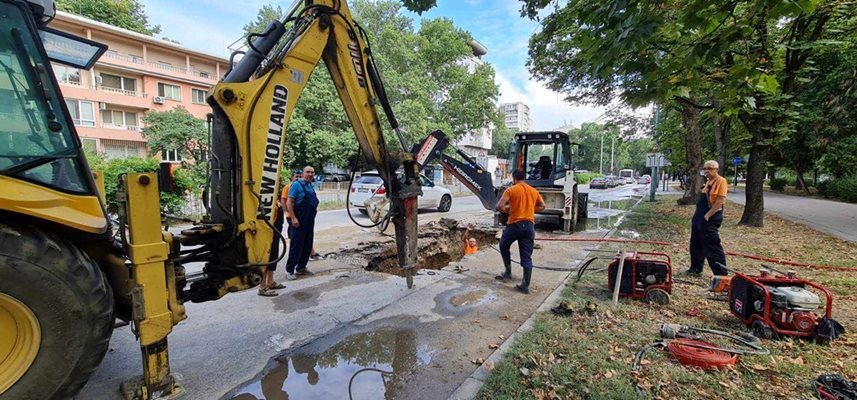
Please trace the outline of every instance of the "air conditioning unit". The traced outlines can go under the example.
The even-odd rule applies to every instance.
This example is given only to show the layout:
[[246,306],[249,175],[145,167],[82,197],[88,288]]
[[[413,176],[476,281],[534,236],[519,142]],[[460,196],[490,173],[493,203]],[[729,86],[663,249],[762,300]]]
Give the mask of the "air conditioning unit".
[[153,102],[157,104],[165,104],[166,100],[166,98],[162,96],[154,96],[153,98]]
[[99,110],[103,111],[106,110],[107,110],[107,103],[103,102],[99,102]]

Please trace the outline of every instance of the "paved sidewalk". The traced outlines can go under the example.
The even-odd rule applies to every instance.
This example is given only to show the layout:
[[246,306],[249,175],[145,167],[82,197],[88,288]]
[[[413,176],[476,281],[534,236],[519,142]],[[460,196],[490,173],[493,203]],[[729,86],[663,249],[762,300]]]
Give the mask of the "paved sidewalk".
[[[813,198],[788,195],[767,191],[764,194],[764,201],[765,211],[773,213],[783,218],[803,224],[847,241],[857,242],[857,204],[853,204]],[[745,205],[745,193],[743,189],[730,189],[729,200]]]

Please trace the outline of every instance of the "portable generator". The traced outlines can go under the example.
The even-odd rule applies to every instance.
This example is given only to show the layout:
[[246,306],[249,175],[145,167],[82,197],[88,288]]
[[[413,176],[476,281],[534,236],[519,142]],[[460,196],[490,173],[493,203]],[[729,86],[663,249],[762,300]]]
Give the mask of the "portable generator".
[[[620,284],[619,293],[620,297],[629,297],[637,299],[645,299],[646,301],[664,305],[669,303],[673,283],[670,257],[666,253],[654,252],[627,252],[625,257]],[[612,260],[608,267],[608,289],[612,291],[615,287],[615,281],[620,261],[618,257]]]
[[[744,324],[752,328],[754,335],[761,338],[769,339],[777,335],[783,335],[808,338],[814,337],[820,341],[835,339],[842,331],[841,325],[831,319],[832,305],[832,296],[827,289],[810,281],[798,278],[794,271],[789,271],[784,275],[773,276],[768,269],[761,269],[759,276],[750,276],[736,272],[730,281],[728,298],[731,312],[742,320]],[[824,294],[824,315],[816,314],[822,305],[819,296],[808,288]],[[829,331],[819,333],[820,323],[825,330],[832,330],[832,336]]]

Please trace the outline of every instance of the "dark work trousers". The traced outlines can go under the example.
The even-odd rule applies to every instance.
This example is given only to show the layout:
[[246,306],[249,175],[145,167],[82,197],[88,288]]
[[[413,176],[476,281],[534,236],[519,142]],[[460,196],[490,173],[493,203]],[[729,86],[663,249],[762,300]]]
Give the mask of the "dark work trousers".
[[520,260],[521,266],[525,269],[532,269],[532,255],[534,247],[534,240],[535,236],[534,223],[529,221],[520,221],[506,226],[502,234],[499,245],[502,258],[505,265],[510,265],[511,259],[510,249],[513,242],[517,241],[520,255]]
[[277,217],[273,225],[275,230],[272,242],[269,259],[270,264],[266,267],[268,271],[275,271],[277,268],[277,262],[274,261],[280,257],[280,246],[282,241],[281,237],[284,224],[284,212],[283,208],[278,208]]
[[316,217],[319,200],[313,191],[307,191],[301,203],[295,206],[294,210],[299,222],[299,227],[295,228],[290,222],[289,226],[290,248],[286,268],[288,273],[294,273],[296,269],[303,270],[307,268],[308,261],[312,251],[314,236],[314,222]]
[[725,254],[720,239],[718,230],[722,223],[723,219],[723,210],[719,211],[707,221],[703,218],[710,209],[708,194],[702,193],[697,203],[695,212],[692,221],[692,226],[690,242],[690,255],[691,261],[690,272],[701,273],[706,259],[714,275],[728,275],[728,271],[724,267],[726,264]]

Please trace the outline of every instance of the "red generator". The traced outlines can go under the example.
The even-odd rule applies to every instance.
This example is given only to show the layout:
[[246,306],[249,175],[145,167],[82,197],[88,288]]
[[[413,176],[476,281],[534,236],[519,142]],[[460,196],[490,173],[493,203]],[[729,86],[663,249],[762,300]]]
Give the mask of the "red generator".
[[[644,299],[649,302],[665,305],[669,303],[673,283],[670,257],[666,253],[654,252],[630,252],[625,254],[625,259],[620,284],[619,293],[620,297],[629,297],[637,299]],[[612,260],[608,267],[608,290],[613,291],[620,259],[617,257]]]
[[819,296],[807,288],[812,288],[826,296],[824,317],[831,320],[832,296],[826,288],[806,280],[798,278],[795,272],[789,270],[786,275],[772,275],[768,269],[762,269],[759,276],[750,276],[740,273],[735,273],[731,280],[728,297],[731,312],[742,320],[744,324],[752,328],[754,335],[760,338],[770,339],[775,335],[785,335],[799,337],[812,337],[822,317],[816,313],[822,305]]

